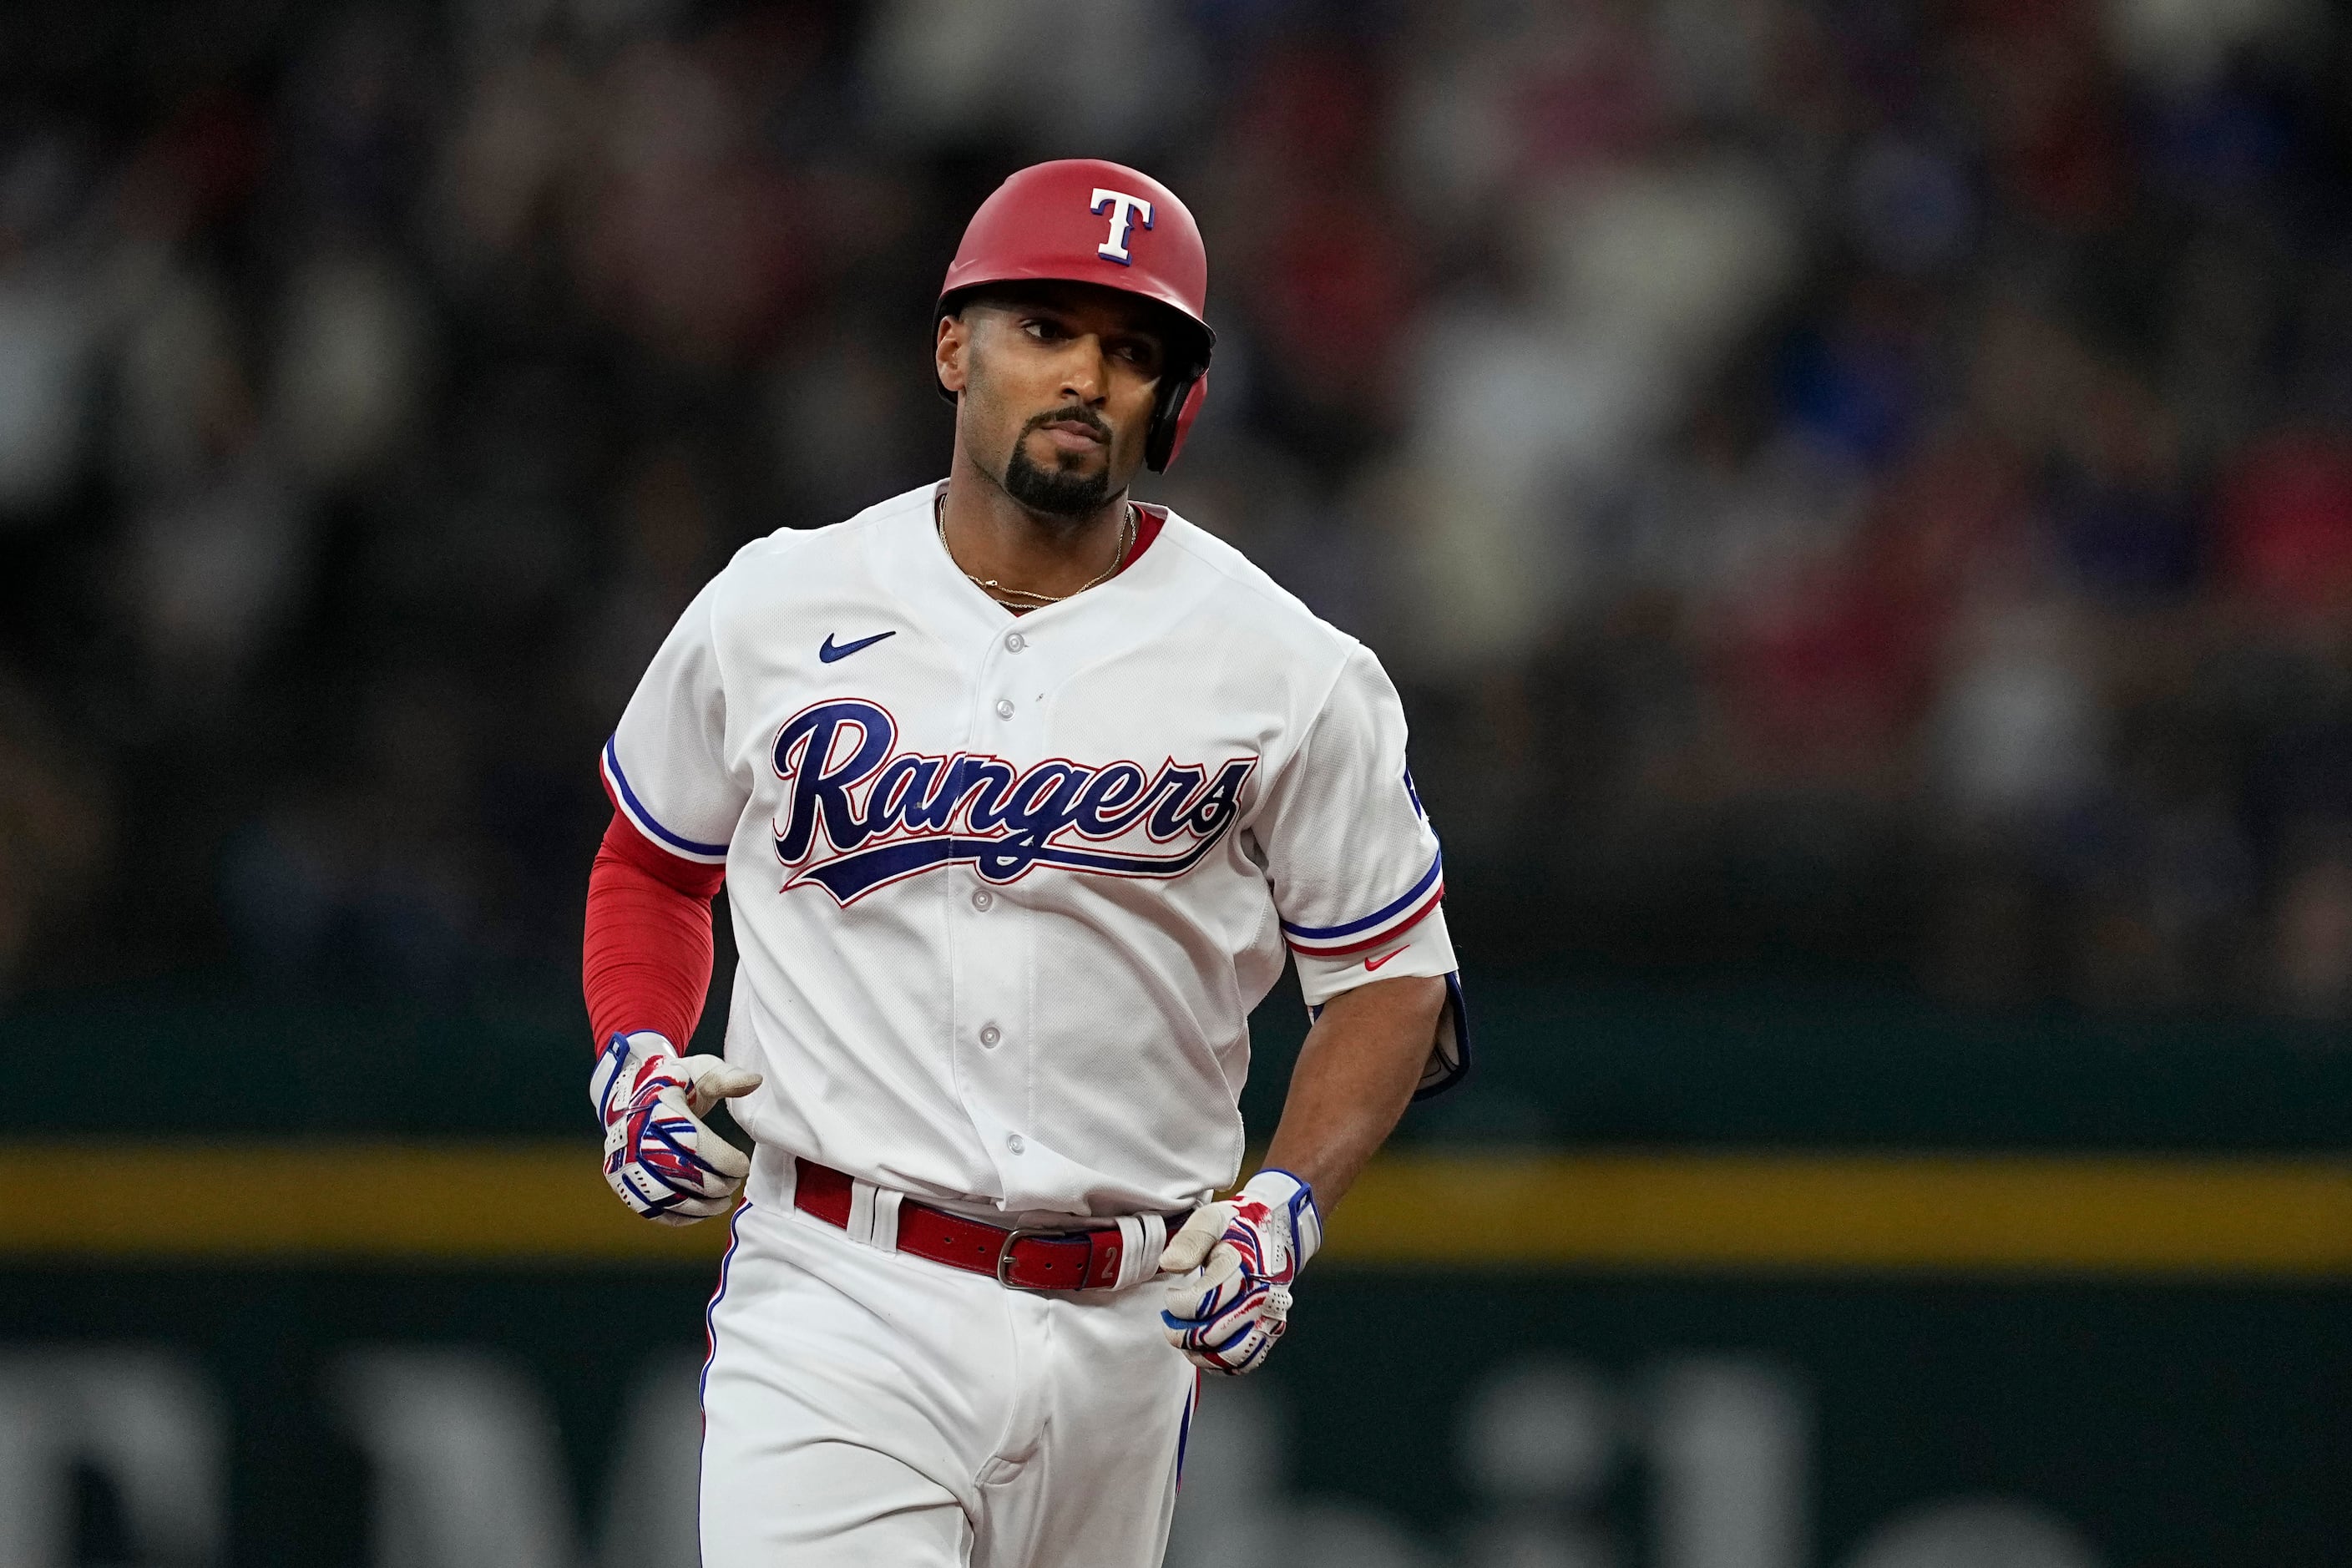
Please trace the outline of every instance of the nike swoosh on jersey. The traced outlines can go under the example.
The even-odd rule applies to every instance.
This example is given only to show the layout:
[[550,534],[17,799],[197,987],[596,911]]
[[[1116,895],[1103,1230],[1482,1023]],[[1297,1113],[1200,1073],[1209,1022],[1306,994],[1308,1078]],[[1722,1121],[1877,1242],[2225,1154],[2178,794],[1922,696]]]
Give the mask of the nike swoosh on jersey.
[[894,630],[887,630],[847,644],[835,646],[832,634],[828,634],[819,650],[820,662],[829,664],[837,661],[896,634]]
[[1406,950],[1401,947],[1376,958],[1369,958],[1364,961],[1364,966],[1368,972],[1375,971],[1381,966]]

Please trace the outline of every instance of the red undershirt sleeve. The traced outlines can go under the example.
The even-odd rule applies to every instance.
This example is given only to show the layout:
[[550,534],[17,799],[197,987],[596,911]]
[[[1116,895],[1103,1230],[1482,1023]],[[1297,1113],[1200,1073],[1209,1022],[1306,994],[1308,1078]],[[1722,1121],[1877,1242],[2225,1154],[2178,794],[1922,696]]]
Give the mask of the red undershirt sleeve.
[[616,812],[592,867],[584,922],[583,988],[598,1047],[616,1034],[655,1030],[683,1050],[702,1013],[713,965],[711,900],[724,883],[724,867],[684,859],[656,846]]

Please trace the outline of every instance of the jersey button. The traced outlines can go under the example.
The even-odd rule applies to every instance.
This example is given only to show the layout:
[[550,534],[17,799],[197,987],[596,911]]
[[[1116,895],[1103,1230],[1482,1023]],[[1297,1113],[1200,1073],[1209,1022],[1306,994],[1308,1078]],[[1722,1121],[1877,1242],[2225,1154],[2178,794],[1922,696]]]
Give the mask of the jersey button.
[[993,894],[984,888],[973,891],[971,897],[971,906],[977,910],[985,912],[992,908],[993,901]]
[[982,1047],[992,1049],[1000,1043],[1002,1037],[1000,1029],[992,1023],[982,1027],[978,1037]]
[[1016,1133],[1008,1136],[1006,1140],[1006,1147],[1013,1153],[1018,1155],[1025,1152],[1025,1142],[1022,1136]]
[[1026,643],[1024,636],[1017,630],[1007,634],[1003,645],[1008,651],[1017,653],[1025,648]]
[[1014,704],[1009,700],[1000,700],[995,705],[995,711],[1000,719],[1010,720],[1015,712]]

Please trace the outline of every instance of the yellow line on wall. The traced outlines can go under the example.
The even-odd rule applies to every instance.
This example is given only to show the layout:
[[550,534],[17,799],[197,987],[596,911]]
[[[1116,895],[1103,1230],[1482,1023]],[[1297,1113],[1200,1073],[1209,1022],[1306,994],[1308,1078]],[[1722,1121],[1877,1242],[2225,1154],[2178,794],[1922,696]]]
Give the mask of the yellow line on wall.
[[0,1213],[0,1256],[68,1259],[332,1262],[366,1259],[542,1262],[553,1260],[691,1261],[716,1258],[726,1243],[723,1221],[680,1227],[655,1224],[631,1215],[604,1183],[596,1143],[536,1141],[498,1143],[373,1142],[150,1143],[112,1150],[101,1142],[48,1145],[0,1142],[0,1187],[14,1198]]
[[[1482,1155],[1407,1152],[1380,1160],[1333,1216],[1327,1259],[1362,1267],[1408,1268],[1599,1268],[1634,1271],[2040,1274],[2352,1278],[2352,1161],[1874,1154],[1622,1154]],[[0,1142],[0,1258],[12,1262],[396,1263],[709,1263],[725,1244],[722,1222],[667,1228],[629,1216],[603,1184],[593,1145],[377,1143],[143,1144],[121,1148]]]
[[2352,1276],[2352,1163],[2330,1161],[1932,1155],[1682,1154],[1504,1158],[1404,1154],[1376,1163],[1333,1218],[1331,1256],[1365,1265],[1486,1267],[1566,1266],[1715,1271],[1913,1271]]

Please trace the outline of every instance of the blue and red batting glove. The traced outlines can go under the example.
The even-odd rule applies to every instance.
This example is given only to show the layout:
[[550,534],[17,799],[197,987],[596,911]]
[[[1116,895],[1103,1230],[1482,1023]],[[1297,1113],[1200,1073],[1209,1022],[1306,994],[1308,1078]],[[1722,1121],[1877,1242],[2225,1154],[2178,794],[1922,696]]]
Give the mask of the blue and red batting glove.
[[761,1076],[709,1055],[680,1057],[664,1036],[650,1031],[612,1036],[592,1075],[591,1096],[604,1128],[604,1171],[606,1181],[634,1212],[664,1224],[684,1225],[729,1211],[751,1167],[748,1158],[699,1119],[720,1100],[747,1093],[761,1084]]
[[1296,1278],[1321,1244],[1320,1220],[1309,1185],[1286,1171],[1261,1170],[1233,1198],[1203,1205],[1193,1213],[1166,1248],[1160,1262],[1162,1272],[1181,1276],[1168,1285],[1162,1320],[1168,1338],[1191,1362],[1206,1370],[1236,1376],[1255,1370],[1285,1331]]

